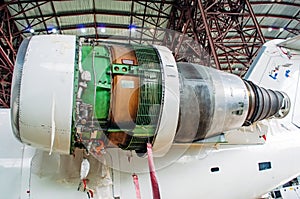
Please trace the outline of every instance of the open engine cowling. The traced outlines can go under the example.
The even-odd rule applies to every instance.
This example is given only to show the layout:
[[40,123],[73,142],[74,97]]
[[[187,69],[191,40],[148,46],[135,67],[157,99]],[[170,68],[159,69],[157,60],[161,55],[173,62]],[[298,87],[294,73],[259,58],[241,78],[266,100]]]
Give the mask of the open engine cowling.
[[146,151],[146,142],[152,142],[155,156],[163,156],[169,149],[173,142],[189,143],[222,133],[224,131],[240,127],[276,115],[282,117],[288,113],[289,107],[289,98],[282,92],[263,89],[250,82],[244,81],[237,76],[195,64],[183,63],[176,63],[171,52],[166,47],[122,44],[83,39],[79,40],[74,36],[58,35],[32,36],[24,40],[19,50],[14,71],[11,106],[13,131],[17,138],[30,145],[52,151],[57,151],[63,153],[71,153],[75,146],[84,148],[96,154],[101,152],[101,147],[117,147],[127,150],[134,150],[142,153]]

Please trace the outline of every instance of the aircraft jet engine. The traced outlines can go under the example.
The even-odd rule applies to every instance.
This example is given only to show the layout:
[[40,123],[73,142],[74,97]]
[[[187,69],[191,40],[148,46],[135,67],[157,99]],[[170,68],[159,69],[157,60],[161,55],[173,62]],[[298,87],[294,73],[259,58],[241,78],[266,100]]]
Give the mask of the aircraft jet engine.
[[290,106],[290,99],[284,92],[264,89],[249,81],[241,79],[237,76],[211,68],[189,63],[176,63],[170,50],[161,46],[148,46],[79,39],[74,36],[58,35],[32,36],[24,40],[19,49],[13,76],[11,108],[12,114],[12,124],[14,133],[21,142],[37,147],[62,153],[71,153],[75,147],[83,148],[97,155],[104,147],[117,147],[127,150],[134,150],[140,153],[145,153],[148,141],[153,144],[154,155],[159,156],[166,154],[173,143],[190,143],[220,134],[226,131],[249,125],[257,121],[272,117],[282,118],[288,113]]

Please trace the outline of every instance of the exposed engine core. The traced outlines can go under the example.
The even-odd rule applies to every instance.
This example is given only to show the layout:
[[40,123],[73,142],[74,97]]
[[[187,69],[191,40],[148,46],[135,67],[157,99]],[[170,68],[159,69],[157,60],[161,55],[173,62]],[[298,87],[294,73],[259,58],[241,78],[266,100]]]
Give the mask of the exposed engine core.
[[117,147],[127,150],[133,150],[144,153],[148,142],[153,143],[154,155],[161,156],[165,154],[174,142],[189,143],[222,133],[272,116],[283,117],[288,114],[290,105],[288,96],[280,91],[267,90],[234,75],[199,65],[187,63],[176,63],[170,51],[164,47],[108,43],[92,40],[78,40],[73,36],[53,35],[55,36],[35,36],[29,39],[25,39],[19,50],[14,73],[12,97],[12,124],[15,135],[23,142],[34,146],[64,153],[70,153],[76,147],[84,148],[96,155],[101,153],[105,147]]
[[[83,41],[79,47],[79,76],[77,84],[78,90],[76,96],[76,109],[74,125],[76,130],[74,140],[76,142],[83,142],[86,147],[93,150],[98,153],[97,147],[100,139],[107,147],[118,147],[128,150],[144,151],[147,142],[152,142],[156,134],[171,131],[175,132],[178,116],[175,115],[174,119],[168,118],[172,121],[168,129],[161,131],[159,127],[166,107],[172,105],[167,98],[170,91],[174,90],[178,92],[177,96],[178,100],[179,92],[179,86],[175,60],[171,59],[167,67],[172,67],[171,72],[164,69],[164,62],[160,56],[164,55],[164,50],[169,53],[168,49],[160,49],[150,46],[112,44],[94,41],[88,42]],[[171,106],[173,110],[177,108],[177,113],[179,112],[179,100]],[[173,76],[166,76],[172,73],[176,74]]]

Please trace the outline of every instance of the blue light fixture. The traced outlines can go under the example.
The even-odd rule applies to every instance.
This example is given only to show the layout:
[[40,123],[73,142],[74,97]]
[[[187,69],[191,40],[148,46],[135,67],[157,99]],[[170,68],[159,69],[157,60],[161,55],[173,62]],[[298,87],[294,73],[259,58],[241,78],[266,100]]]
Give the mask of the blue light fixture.
[[135,24],[131,24],[129,25],[129,29],[131,32],[135,32],[136,28],[136,25]]
[[51,32],[55,34],[56,32],[57,34],[57,29],[56,28],[52,28],[51,31]]

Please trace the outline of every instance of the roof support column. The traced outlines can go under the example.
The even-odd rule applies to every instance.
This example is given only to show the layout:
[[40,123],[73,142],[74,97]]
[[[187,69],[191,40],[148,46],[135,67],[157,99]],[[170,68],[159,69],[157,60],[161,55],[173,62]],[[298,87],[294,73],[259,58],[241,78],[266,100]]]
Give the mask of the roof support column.
[[0,7],[0,18],[2,19],[0,23],[0,108],[9,108],[10,104],[10,93],[13,69],[16,56],[16,50],[20,44],[22,40],[22,38],[18,30],[11,17],[6,4]]
[[[168,26],[175,31],[179,31],[193,38],[193,42],[184,42],[178,37],[168,34],[165,38],[165,42],[176,54],[177,61],[190,61],[204,65],[211,65],[216,68],[242,76],[243,76],[252,62],[258,51],[265,41],[251,6],[248,0],[176,0],[170,15],[171,16]],[[207,58],[206,54],[211,57],[211,61]],[[196,49],[200,53],[194,53]]]
[[209,44],[209,54],[212,54],[215,64],[215,67],[220,70],[221,69],[218,57],[216,50],[216,48],[212,37],[210,28],[207,21],[208,19],[206,15],[206,11],[205,11],[201,0],[198,0],[198,4],[201,14],[201,16],[203,20],[203,24],[204,24],[207,37]]

